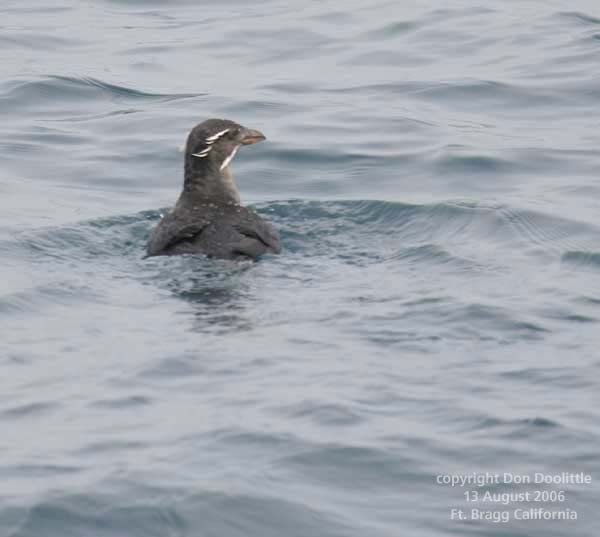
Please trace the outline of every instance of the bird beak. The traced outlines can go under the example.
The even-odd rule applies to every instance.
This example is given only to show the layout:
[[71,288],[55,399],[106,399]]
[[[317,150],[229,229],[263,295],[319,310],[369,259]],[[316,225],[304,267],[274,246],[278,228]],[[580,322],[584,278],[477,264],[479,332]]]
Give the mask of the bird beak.
[[241,144],[245,145],[249,145],[257,143],[266,139],[266,138],[260,131],[251,129],[245,129],[245,131],[242,139]]

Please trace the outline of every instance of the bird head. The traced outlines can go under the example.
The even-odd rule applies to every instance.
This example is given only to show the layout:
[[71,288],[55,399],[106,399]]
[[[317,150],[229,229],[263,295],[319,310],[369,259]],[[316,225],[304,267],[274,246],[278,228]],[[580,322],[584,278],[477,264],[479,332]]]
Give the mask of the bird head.
[[229,164],[234,157],[241,145],[249,145],[265,140],[265,136],[257,130],[249,129],[229,120],[223,119],[209,119],[194,127],[188,137],[186,148],[186,159],[192,159],[193,168],[204,168],[216,169],[223,171]]

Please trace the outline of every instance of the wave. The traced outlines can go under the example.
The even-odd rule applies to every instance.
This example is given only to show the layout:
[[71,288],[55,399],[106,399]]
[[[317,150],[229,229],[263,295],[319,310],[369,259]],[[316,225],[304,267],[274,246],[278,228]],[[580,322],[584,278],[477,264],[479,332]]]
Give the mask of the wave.
[[[364,200],[319,202],[294,199],[257,204],[256,210],[275,223],[280,230],[284,244],[291,251],[304,254],[317,253],[326,248],[332,257],[346,253],[348,247],[363,246],[366,251],[379,252],[385,259],[436,258],[447,260],[449,248],[460,245],[491,246],[525,254],[552,254],[566,261],[585,260],[590,263],[597,263],[597,253],[600,249],[600,226],[534,211],[465,201],[424,204]],[[20,251],[30,256],[48,256],[60,259],[76,258],[85,259],[142,255],[145,242],[150,232],[166,209],[144,211],[136,214],[90,220],[67,226],[20,232],[17,239],[0,240],[0,249],[10,254],[10,250]]]
[[22,112],[26,110],[37,110],[55,107],[57,103],[67,102],[71,107],[78,102],[92,102],[98,100],[107,100],[123,103],[133,103],[143,100],[167,101],[192,98],[206,95],[202,93],[156,93],[107,82],[91,77],[75,77],[51,75],[41,79],[20,81],[14,80],[0,85],[0,111],[7,113]]

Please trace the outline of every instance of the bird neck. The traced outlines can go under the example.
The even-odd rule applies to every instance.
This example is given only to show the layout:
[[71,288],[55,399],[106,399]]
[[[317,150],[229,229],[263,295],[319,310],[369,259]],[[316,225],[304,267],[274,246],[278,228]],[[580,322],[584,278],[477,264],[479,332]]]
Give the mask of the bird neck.
[[184,186],[182,196],[198,202],[218,204],[240,204],[240,197],[231,173],[228,166],[221,170],[215,164],[210,161],[205,161],[198,163],[198,158],[192,156],[191,159],[186,159],[184,182]]

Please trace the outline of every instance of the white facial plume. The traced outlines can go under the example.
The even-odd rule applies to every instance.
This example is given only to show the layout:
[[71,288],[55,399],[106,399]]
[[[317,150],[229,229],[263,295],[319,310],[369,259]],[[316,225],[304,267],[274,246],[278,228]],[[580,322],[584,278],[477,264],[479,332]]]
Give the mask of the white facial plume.
[[240,146],[238,145],[237,145],[230,154],[223,162],[220,168],[221,171],[228,166],[228,165],[235,156]]

